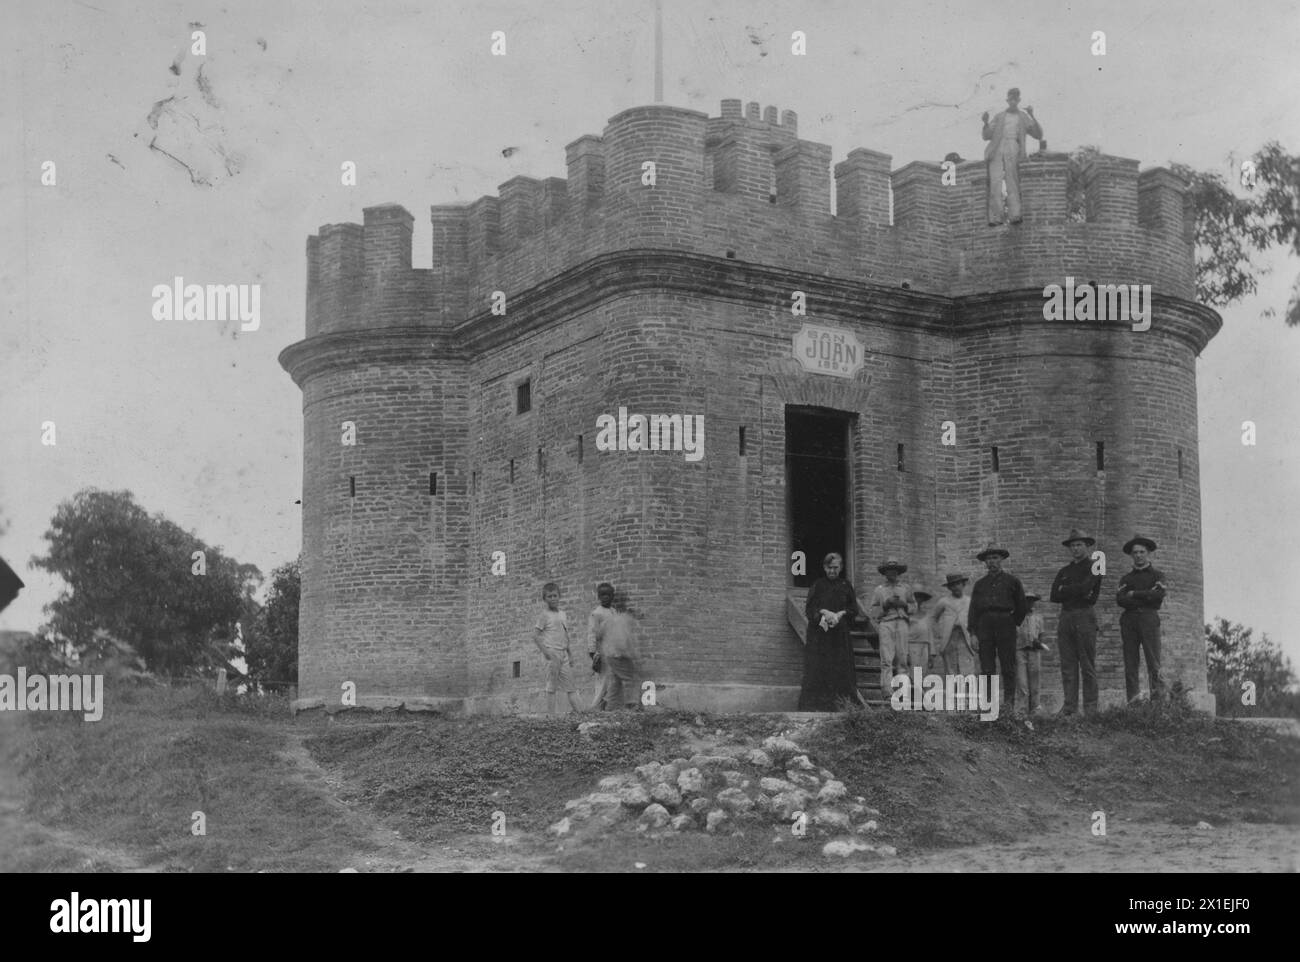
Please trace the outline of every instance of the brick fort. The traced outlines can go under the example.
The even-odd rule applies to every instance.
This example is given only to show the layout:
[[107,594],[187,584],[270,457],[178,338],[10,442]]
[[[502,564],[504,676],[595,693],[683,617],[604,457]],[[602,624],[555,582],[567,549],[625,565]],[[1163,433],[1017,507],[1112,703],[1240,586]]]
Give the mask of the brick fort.
[[[984,161],[958,163],[954,185],[938,163],[913,162],[893,171],[889,154],[857,148],[832,170],[830,146],[798,138],[796,113],[728,99],[717,117],[666,105],[630,108],[567,146],[567,178],[515,177],[472,204],[432,206],[432,268],[412,268],[413,215],[397,204],[365,208],[363,222],[325,225],[307,243],[306,337],[279,356],[303,394],[305,448],[299,704],[337,706],[345,682],[355,683],[357,705],[510,710],[537,707],[543,669],[531,637],[543,582],[558,581],[574,632],[579,677],[585,677],[585,622],[602,579],[621,588],[640,617],[639,679],[655,681],[659,704],[696,710],[793,709],[802,675],[801,600],[827,551],[840,551],[861,598],[879,581],[875,565],[893,555],[910,565],[906,579],[939,594],[945,572],[984,573],[974,554],[993,541],[1012,551],[1006,568],[1043,596],[1069,553],[1059,543],[1072,526],[1087,528],[1108,560],[1099,603],[1098,670],[1103,705],[1123,702],[1123,668],[1114,591],[1129,562],[1119,547],[1137,531],[1160,543],[1153,560],[1170,578],[1163,616],[1164,674],[1206,706],[1195,359],[1222,322],[1195,299],[1191,210],[1183,182],[1169,171],[1102,154],[1083,169],[1081,213],[1067,203],[1068,155],[1038,151],[1021,163],[1024,223],[988,226]],[[1076,283],[1151,285],[1150,329],[1122,320],[1045,320],[1044,287]],[[704,418],[703,457],[690,461],[681,450],[598,450],[597,419],[632,414]],[[1044,707],[1061,704],[1054,632],[1057,609],[1045,600]]]

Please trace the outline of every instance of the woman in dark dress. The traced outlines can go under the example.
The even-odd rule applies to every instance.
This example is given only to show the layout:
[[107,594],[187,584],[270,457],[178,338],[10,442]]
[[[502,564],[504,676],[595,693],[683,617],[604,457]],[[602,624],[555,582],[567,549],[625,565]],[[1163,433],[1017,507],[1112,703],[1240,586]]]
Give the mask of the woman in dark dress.
[[817,580],[809,589],[805,610],[808,620],[803,681],[799,704],[800,711],[836,711],[841,698],[857,704],[864,704],[858,689],[852,644],[849,632],[851,620],[861,615],[852,585],[840,575],[843,569],[842,556],[832,552],[825,557],[823,565],[826,576]]

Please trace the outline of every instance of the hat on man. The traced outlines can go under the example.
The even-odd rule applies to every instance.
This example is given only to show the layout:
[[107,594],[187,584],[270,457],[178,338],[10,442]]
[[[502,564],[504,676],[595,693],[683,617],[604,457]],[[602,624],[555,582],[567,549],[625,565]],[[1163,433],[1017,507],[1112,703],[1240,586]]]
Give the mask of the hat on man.
[[970,579],[966,576],[959,573],[950,573],[946,576],[945,587],[951,588],[954,584],[963,583],[967,583]]
[[1154,552],[1157,547],[1156,543],[1151,539],[1138,535],[1136,535],[1123,546],[1124,553],[1131,554],[1132,550],[1135,545],[1142,545],[1150,552]]
[[1009,558],[1009,551],[1001,547],[991,545],[975,556],[980,561],[984,561],[990,556],[997,554],[1004,559]]
[[1062,541],[1062,545],[1067,547],[1074,541],[1083,541],[1086,545],[1091,546],[1097,543],[1095,539],[1087,535],[1078,528],[1072,528],[1066,538]]
[[1041,596],[1033,592],[1026,592],[1025,597],[1027,601],[1034,601],[1041,600]]
[[913,587],[913,596],[919,600],[922,599],[929,599],[933,597],[932,593],[928,592],[921,583],[917,582]]
[[896,571],[901,574],[907,572],[907,565],[901,563],[894,558],[890,558],[877,567],[878,573],[885,574],[891,569]]

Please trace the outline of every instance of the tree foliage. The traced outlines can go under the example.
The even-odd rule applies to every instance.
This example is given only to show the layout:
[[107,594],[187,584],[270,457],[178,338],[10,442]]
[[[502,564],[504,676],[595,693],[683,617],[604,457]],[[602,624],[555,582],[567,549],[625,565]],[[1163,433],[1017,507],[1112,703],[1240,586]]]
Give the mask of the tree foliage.
[[[1212,624],[1205,624],[1208,687],[1215,696],[1218,714],[1264,717],[1283,715],[1300,717],[1300,694],[1295,691],[1297,678],[1290,660],[1275,642],[1265,635],[1257,642],[1253,637],[1253,630],[1220,617]],[[1243,704],[1244,685],[1247,681],[1254,686],[1254,705]]]
[[273,570],[266,602],[253,623],[252,629],[245,632],[245,657],[249,670],[249,679],[266,691],[281,691],[297,683],[297,666],[300,582],[299,561],[295,560]]
[[[1198,171],[1184,164],[1170,163],[1170,169],[1187,183],[1195,218],[1197,300],[1212,307],[1226,307],[1256,292],[1259,277],[1268,272],[1253,257],[1275,247],[1287,248],[1300,255],[1300,157],[1287,154],[1277,142],[1269,141],[1250,160],[1256,170],[1252,187],[1232,184],[1219,172]],[[1082,146],[1071,153],[1067,189],[1069,216],[1077,222],[1087,219],[1082,173],[1090,160],[1101,152],[1094,146]],[[1286,323],[1291,326],[1300,325],[1300,276],[1296,277],[1286,311]],[[1266,317],[1276,313],[1270,308],[1264,311]]]
[[[232,655],[236,621],[255,618],[257,606],[252,597],[263,577],[255,565],[241,565],[158,514],[150,516],[127,491],[111,492],[85,489],[59,505],[45,535],[49,553],[31,558],[32,565],[58,575],[67,587],[46,609],[49,619],[40,632],[58,643],[70,645],[82,658],[107,657],[112,653],[102,650],[108,637],[128,645],[150,671],[173,677],[224,666]],[[194,574],[195,551],[203,552],[205,574]]]

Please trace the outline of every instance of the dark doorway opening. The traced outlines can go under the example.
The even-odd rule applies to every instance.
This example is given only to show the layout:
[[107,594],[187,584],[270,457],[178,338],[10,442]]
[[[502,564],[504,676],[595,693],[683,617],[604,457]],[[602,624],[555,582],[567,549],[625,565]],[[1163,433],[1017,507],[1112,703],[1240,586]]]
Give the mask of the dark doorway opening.
[[787,406],[785,416],[786,440],[786,470],[791,552],[803,551],[806,559],[806,574],[792,576],[795,587],[807,587],[823,574],[822,559],[829,552],[839,552],[844,558],[846,578],[852,579],[851,522],[850,498],[851,476],[849,433],[853,415],[824,408]]

